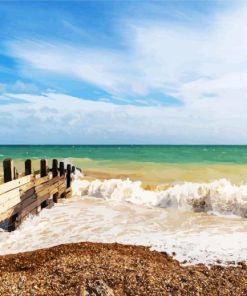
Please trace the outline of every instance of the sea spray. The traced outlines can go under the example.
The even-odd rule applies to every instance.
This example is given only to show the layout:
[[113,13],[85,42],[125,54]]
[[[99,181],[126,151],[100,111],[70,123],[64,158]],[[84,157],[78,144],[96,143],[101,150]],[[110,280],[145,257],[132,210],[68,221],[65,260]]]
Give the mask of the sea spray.
[[140,181],[123,180],[119,179],[113,179],[101,181],[99,180],[91,181],[76,179],[73,183],[72,187],[75,195],[84,196],[90,196],[110,200],[130,202],[134,204],[165,208],[174,208],[186,211],[218,213],[228,215],[235,215],[245,217],[247,217],[247,185],[234,185],[226,179],[222,179],[207,183],[197,183],[187,182],[170,186],[169,189],[153,191],[143,189]]

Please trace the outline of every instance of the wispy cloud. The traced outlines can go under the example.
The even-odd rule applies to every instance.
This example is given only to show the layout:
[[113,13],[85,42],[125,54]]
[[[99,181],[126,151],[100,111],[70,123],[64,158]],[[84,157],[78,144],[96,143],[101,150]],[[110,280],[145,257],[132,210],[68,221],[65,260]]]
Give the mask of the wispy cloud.
[[[46,38],[23,38],[8,40],[5,44],[9,54],[16,60],[18,70],[24,78],[36,80],[39,75],[55,81],[58,77],[92,85],[92,89],[105,91],[108,96],[103,96],[96,102],[85,100],[85,95],[70,96],[60,93],[44,91],[42,95],[30,95],[33,85],[18,79],[16,85],[23,94],[13,94],[14,90],[5,89],[5,97],[17,100],[23,99],[28,101],[28,107],[15,102],[1,107],[0,121],[4,122],[7,113],[15,113],[16,119],[8,119],[8,125],[0,132],[5,140],[19,133],[25,136],[22,141],[48,142],[103,143],[247,143],[247,119],[245,111],[247,107],[247,27],[246,23],[247,5],[242,5],[210,15],[210,20],[203,26],[183,21],[187,18],[182,14],[183,23],[175,22],[168,19],[162,20],[145,17],[137,20],[130,17],[121,19],[122,27],[118,24],[118,42],[121,46],[89,44],[85,42],[84,37],[88,38],[87,30],[65,21],[64,26],[78,35],[78,42]],[[36,132],[36,138],[29,138],[28,134]],[[32,121],[34,125],[27,124]]]
[[[247,33],[247,27],[243,25],[247,15],[246,6],[232,12],[226,12],[215,17],[207,28],[201,29],[195,27],[163,22],[144,21],[140,22],[130,21],[124,32],[118,32],[126,45],[124,49],[115,50],[105,47],[88,47],[83,44],[79,45],[69,44],[62,42],[43,42],[39,40],[28,40],[12,41],[8,43],[8,48],[14,56],[38,70],[74,78],[89,83],[103,89],[113,96],[123,96],[128,97],[145,96],[147,100],[153,91],[158,91],[166,95],[172,95],[183,101],[189,101],[200,98],[206,92],[214,92],[218,95],[222,84],[229,85],[229,77],[234,81],[239,78],[245,83],[243,79],[245,70],[247,42],[244,41]],[[196,89],[196,93],[187,94],[194,85]],[[217,83],[217,87],[212,86]]]

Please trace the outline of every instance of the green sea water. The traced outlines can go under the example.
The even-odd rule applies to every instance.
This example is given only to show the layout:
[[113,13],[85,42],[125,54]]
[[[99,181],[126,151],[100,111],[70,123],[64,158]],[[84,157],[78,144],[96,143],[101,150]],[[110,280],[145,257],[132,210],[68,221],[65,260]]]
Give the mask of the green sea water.
[[105,145],[66,145],[62,146],[54,145],[22,145],[18,146],[0,146],[0,159],[8,158],[17,159],[24,159],[29,158],[33,159],[46,158],[85,158],[95,160],[129,161],[140,162],[162,163],[173,164],[243,164],[247,163],[247,146],[225,146],[202,145],[198,146],[184,145]]

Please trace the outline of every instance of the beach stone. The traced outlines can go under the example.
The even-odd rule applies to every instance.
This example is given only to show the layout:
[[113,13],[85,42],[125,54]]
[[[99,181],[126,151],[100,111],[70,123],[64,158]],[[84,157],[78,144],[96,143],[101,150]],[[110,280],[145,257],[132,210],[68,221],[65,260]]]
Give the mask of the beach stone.
[[102,280],[88,280],[85,285],[84,290],[82,293],[82,296],[115,296],[115,295],[112,289]]

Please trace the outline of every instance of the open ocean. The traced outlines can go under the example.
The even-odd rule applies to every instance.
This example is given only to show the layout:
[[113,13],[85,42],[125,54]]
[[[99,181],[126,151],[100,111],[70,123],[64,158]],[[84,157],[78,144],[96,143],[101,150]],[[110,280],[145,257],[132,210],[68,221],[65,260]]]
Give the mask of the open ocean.
[[206,164],[243,164],[247,163],[247,145],[242,146],[234,145],[222,145],[218,146],[212,145],[17,145],[13,146],[3,145],[0,148],[0,160],[9,157],[14,159],[37,158],[87,158],[95,160],[131,161],[146,162],[187,164],[191,163]]
[[246,261],[247,251],[247,146],[142,146],[138,145],[114,146],[0,146],[0,159],[10,157],[14,159],[19,171],[23,170],[23,160],[27,158],[34,159],[34,164],[38,166],[40,157],[49,159],[56,158],[71,162],[82,169],[84,176],[79,176],[79,171],[73,183],[73,198],[62,201],[53,208],[43,210],[38,217],[30,217],[22,224],[20,228],[12,233],[0,232],[0,254],[12,253],[46,247],[62,243],[85,241],[108,242],[114,242],[145,245],[153,249],[170,253],[175,252],[178,260],[188,263],[220,263]]

